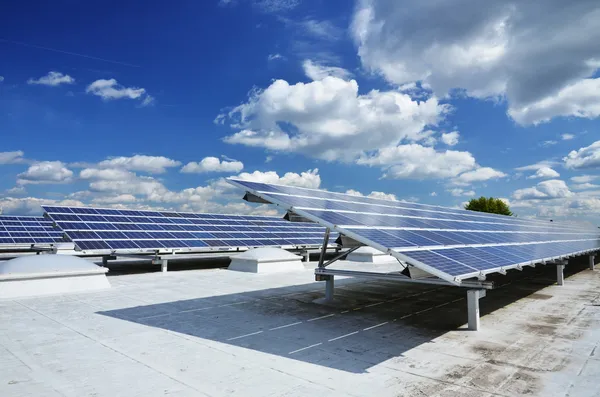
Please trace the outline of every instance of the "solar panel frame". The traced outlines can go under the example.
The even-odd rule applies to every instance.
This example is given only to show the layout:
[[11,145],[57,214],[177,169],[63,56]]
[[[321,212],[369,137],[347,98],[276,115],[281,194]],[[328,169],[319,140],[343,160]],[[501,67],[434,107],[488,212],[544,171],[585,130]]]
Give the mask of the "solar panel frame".
[[[372,225],[389,224],[389,220],[376,219],[382,214],[361,212],[349,213],[330,212],[323,209],[304,208],[291,205],[292,202],[301,203],[308,201],[302,201],[305,197],[296,192],[292,199],[285,191],[290,187],[285,186],[257,183],[228,178],[228,182],[254,195],[324,226],[365,244],[387,253],[406,263],[410,263],[433,275],[459,286],[462,280],[474,277],[484,278],[487,274],[521,266],[535,260],[532,256],[529,261],[483,269],[470,268],[474,271],[456,274],[456,269],[448,270],[441,270],[407,254],[408,252],[423,259],[425,254],[416,254],[416,252],[430,251],[440,252],[451,247],[437,246],[420,248],[411,252],[408,247],[403,251],[394,250],[394,246],[385,244],[366,236],[367,232],[372,235],[374,227],[366,228],[362,221],[368,221]],[[528,234],[542,233],[554,230],[559,230],[559,226],[543,224],[539,222],[519,222],[511,224],[513,217],[509,220],[496,216],[488,217],[470,214],[455,214],[466,217],[474,216],[486,220],[501,220],[505,222],[472,222],[468,224],[470,228],[465,230],[471,233],[470,237],[476,236],[477,225],[483,224],[487,227],[494,226],[499,231],[518,233],[525,229]],[[578,242],[583,241],[575,239],[576,235],[581,235],[585,233],[596,236],[590,241],[596,241],[583,250],[566,253],[562,251],[557,255],[546,257],[541,260],[549,260],[558,259],[574,253],[591,252],[600,248],[598,234],[582,227],[564,227],[570,233],[574,234],[572,241]],[[515,246],[532,246],[528,249],[534,249],[532,242],[504,243],[498,242],[485,244],[466,244],[460,245],[454,248],[470,248],[492,246],[496,247]],[[319,202],[313,197],[322,197],[327,199],[328,192],[310,189],[311,202]],[[342,220],[350,219],[356,223],[350,226],[332,222],[333,219]],[[494,237],[494,240],[506,240],[508,236]],[[524,257],[528,258],[532,255],[523,252]],[[410,230],[410,228],[396,228],[396,230]],[[433,260],[438,258],[429,256],[428,259]],[[504,228],[498,225],[504,225],[509,227]],[[400,203],[402,207],[409,205]],[[561,242],[557,239],[554,244]],[[362,234],[355,232],[362,230]],[[458,264],[464,265],[459,262],[453,261]],[[457,233],[457,230],[449,230]],[[452,210],[442,207],[445,210]]]

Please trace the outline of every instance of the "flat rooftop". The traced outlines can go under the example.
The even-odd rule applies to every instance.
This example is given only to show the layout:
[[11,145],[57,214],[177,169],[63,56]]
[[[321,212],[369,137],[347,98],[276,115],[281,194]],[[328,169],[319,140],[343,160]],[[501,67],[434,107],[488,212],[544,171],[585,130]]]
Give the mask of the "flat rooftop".
[[[315,282],[312,271],[274,275],[247,274],[219,269],[206,269],[109,276],[112,289],[99,292],[0,301],[0,396],[5,397],[44,396],[288,396],[545,396],[600,396],[600,326],[600,271],[586,270],[587,259],[567,265],[565,286],[555,286],[556,272],[552,265],[529,268],[493,278],[500,287],[490,291],[481,301],[481,331],[467,331],[466,290],[457,288],[336,277],[335,300],[324,304],[324,283]],[[335,267],[353,268],[351,263],[339,263]]]

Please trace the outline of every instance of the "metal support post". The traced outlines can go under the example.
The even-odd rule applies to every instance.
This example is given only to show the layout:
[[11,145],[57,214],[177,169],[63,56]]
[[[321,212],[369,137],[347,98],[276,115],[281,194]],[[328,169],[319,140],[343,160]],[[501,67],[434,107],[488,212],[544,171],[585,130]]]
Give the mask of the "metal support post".
[[596,255],[592,254],[590,255],[589,256],[589,269],[591,270],[595,270],[595,256]]
[[102,259],[102,265],[103,267],[107,267],[108,263],[108,258],[107,256],[103,256]]
[[480,322],[479,299],[480,299],[486,296],[486,290],[482,289],[467,290],[468,321],[468,329],[474,331],[479,330],[480,326]]
[[163,273],[168,271],[167,270],[168,260],[166,259],[162,259],[160,265],[161,263],[161,270]]
[[567,262],[568,261],[564,260],[557,263],[556,267],[557,269],[557,284],[560,286],[564,285],[564,269]]
[[328,227],[325,232],[323,243],[321,250],[318,267],[323,267],[326,253],[328,244],[329,242],[330,229]]
[[334,276],[328,276],[328,278],[324,281],[326,281],[326,285],[325,300],[328,301],[332,301],[334,296]]
[[302,254],[304,257],[304,261],[305,263],[309,263],[310,261],[310,253],[308,249],[304,251],[303,250]]

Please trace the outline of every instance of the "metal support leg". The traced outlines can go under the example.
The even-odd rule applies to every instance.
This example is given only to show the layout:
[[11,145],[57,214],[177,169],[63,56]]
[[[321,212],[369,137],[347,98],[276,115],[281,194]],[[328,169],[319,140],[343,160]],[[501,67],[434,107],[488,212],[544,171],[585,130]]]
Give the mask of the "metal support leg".
[[326,287],[325,300],[328,301],[332,301],[334,296],[334,276],[329,276],[326,280]]
[[166,259],[162,259],[161,262],[161,271],[163,272],[167,272],[168,264],[168,260]]
[[589,269],[591,270],[595,270],[595,255],[589,255]]
[[328,227],[325,232],[323,243],[321,250],[318,267],[323,267],[326,253],[328,244],[329,242],[330,229]]
[[304,257],[304,261],[305,263],[309,263],[310,261],[310,252],[307,250],[305,250],[302,254]]
[[565,262],[563,262],[556,265],[557,271],[557,284],[560,286],[564,285],[564,272]]
[[486,294],[486,290],[468,290],[467,293],[468,319],[468,329],[475,331],[479,330],[480,326],[480,318],[479,303],[479,299],[483,298]]
[[108,257],[104,256],[103,258],[102,256],[102,265],[103,267],[107,267],[108,263]]

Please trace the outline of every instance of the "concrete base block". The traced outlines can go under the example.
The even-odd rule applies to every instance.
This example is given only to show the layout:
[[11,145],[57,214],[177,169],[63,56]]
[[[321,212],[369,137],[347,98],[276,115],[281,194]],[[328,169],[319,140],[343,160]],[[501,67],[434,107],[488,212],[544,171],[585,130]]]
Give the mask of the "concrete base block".
[[263,247],[250,250],[232,257],[231,263],[228,268],[230,270],[255,273],[281,273],[297,271],[306,271],[302,261],[302,257],[291,253],[282,249],[269,247]]
[[371,247],[361,247],[347,255],[346,260],[351,261],[358,262],[373,263],[382,264],[395,263],[399,263],[397,259],[383,252],[377,250]]

